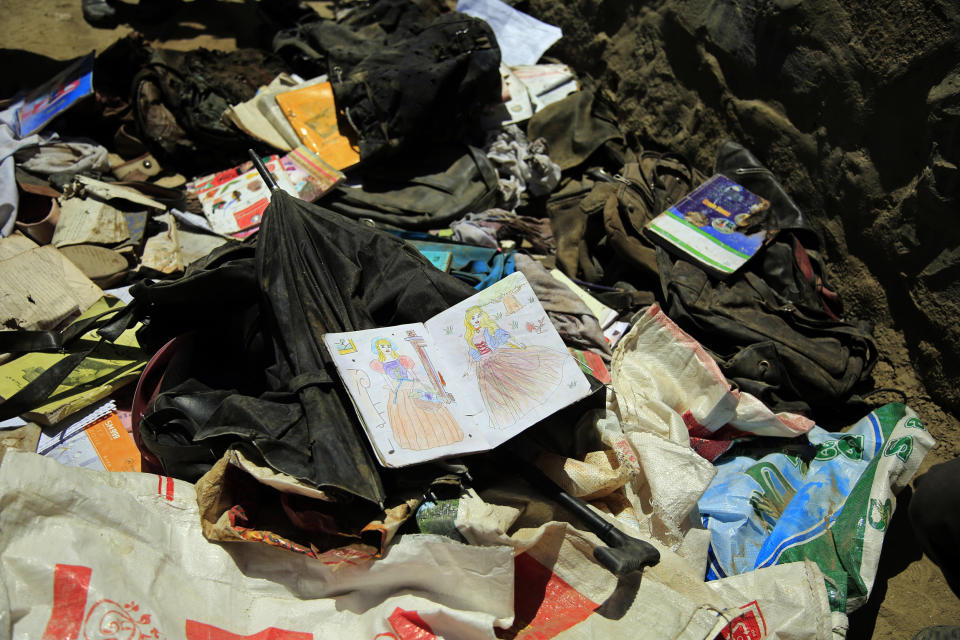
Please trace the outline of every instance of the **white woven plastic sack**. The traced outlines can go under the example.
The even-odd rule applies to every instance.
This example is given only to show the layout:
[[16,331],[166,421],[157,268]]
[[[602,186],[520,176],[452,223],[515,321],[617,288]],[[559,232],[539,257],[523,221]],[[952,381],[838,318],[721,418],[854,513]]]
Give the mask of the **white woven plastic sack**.
[[427,627],[437,636],[449,638],[492,638],[494,625],[509,626],[513,613],[513,554],[510,548],[468,546],[437,536],[410,536],[392,546],[381,561],[332,569],[317,560],[261,545],[217,545],[203,539],[193,485],[150,474],[97,472],[68,467],[34,454],[9,451],[0,465],[0,558],[2,562],[0,638],[145,640],[151,638],[187,638],[191,640],[232,640],[253,635],[261,640],[306,640],[312,638],[372,639],[385,632],[395,638],[419,638],[409,629]]
[[[332,568],[320,561],[262,545],[210,543],[203,538],[192,484],[149,474],[97,472],[67,467],[31,453],[8,452],[0,469],[0,638],[99,639],[187,638],[191,640],[303,640],[324,638],[413,640],[495,638],[495,628],[515,627],[506,637],[586,639],[626,636],[643,639],[777,638],[795,640],[828,640],[830,623],[822,575],[812,562],[783,565],[708,584],[686,560],[665,549],[662,564],[643,573],[642,580],[618,581],[595,564],[589,553],[596,539],[560,522],[549,523],[529,535],[522,551],[511,537],[504,535],[500,546],[470,546],[432,535],[407,535],[390,547],[382,560]],[[474,530],[495,537],[512,519],[496,505],[472,519]]]

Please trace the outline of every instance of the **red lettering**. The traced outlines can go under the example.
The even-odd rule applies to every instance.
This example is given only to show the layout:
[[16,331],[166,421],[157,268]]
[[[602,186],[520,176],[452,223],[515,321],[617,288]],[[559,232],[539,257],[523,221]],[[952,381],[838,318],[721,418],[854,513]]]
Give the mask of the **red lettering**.
[[80,637],[92,571],[89,567],[57,564],[54,569],[53,600],[52,610],[42,638],[44,640],[75,640]]

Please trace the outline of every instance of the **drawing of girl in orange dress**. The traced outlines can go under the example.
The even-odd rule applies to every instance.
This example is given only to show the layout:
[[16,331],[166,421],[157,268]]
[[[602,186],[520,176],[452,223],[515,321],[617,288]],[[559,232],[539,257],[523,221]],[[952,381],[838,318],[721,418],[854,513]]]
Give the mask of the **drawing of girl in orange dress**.
[[388,381],[387,414],[388,420],[399,447],[412,450],[423,450],[456,443],[465,438],[462,431],[440,397],[417,379],[413,371],[416,364],[412,358],[398,354],[389,340],[382,338],[374,341],[373,348],[378,357],[369,364],[372,369],[384,375]]
[[537,345],[524,346],[512,341],[509,333],[499,327],[480,306],[473,306],[466,311],[464,323],[466,328],[464,337],[468,346],[468,352],[474,364],[481,396],[490,418],[491,427],[504,430],[546,400],[561,382],[563,365],[566,359],[565,355]]

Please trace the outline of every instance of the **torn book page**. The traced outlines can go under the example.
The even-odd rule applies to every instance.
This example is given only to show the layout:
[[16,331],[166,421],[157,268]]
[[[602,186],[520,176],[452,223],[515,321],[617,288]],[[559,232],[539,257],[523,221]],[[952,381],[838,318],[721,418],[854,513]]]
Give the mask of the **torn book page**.
[[[102,296],[102,291],[73,264],[54,247],[48,245],[23,252],[0,262],[0,325],[7,329],[38,330],[52,329],[70,317],[84,312]],[[6,243],[8,239],[3,239],[0,244]]]
[[558,27],[544,23],[507,5],[499,0],[459,0],[455,10],[486,21],[494,32],[500,49],[503,62],[510,66],[535,64],[542,57],[543,53],[562,37],[562,30]]
[[61,212],[51,243],[57,247],[78,244],[97,244],[110,245],[123,242],[130,237],[126,217],[122,212],[108,204],[93,199],[72,197],[59,199]]

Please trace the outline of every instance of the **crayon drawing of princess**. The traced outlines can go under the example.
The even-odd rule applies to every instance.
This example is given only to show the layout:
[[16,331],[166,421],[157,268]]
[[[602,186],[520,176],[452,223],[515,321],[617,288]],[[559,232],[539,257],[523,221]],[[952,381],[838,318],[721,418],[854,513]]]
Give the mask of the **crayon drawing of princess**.
[[384,375],[387,380],[387,394],[386,407],[388,420],[399,447],[412,450],[423,450],[456,443],[465,438],[462,431],[440,397],[419,380],[413,372],[416,364],[412,358],[398,354],[390,340],[381,337],[373,342],[372,349],[377,358],[370,363],[371,369]]
[[543,346],[533,345],[524,346],[511,339],[510,334],[498,326],[479,305],[467,309],[464,320],[466,329],[464,337],[469,348],[468,352],[473,362],[481,396],[490,418],[491,428],[505,429],[546,400],[561,382],[565,354],[559,354]]

